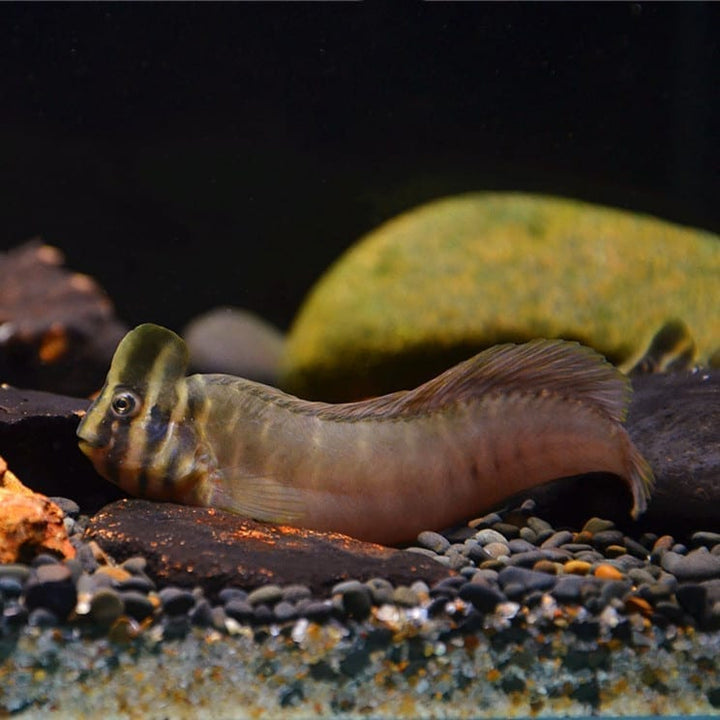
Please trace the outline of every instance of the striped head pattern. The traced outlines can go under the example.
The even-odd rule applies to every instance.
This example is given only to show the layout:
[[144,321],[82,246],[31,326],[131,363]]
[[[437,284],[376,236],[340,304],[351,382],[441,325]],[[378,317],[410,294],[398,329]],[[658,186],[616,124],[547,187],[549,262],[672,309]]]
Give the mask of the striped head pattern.
[[188,361],[187,349],[183,340],[173,332],[152,324],[143,324],[128,333],[117,347],[105,384],[78,427],[79,445],[101,475],[131,494],[140,497],[191,502],[195,484],[201,471],[197,450],[198,444],[191,411],[185,374]]

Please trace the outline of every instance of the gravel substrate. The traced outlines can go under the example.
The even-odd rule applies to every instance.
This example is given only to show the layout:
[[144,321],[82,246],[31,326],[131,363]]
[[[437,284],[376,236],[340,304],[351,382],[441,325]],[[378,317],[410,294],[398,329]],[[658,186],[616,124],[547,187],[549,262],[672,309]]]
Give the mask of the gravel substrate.
[[670,536],[627,537],[608,521],[592,517],[581,530],[556,529],[534,514],[532,502],[509,511],[480,518],[446,533],[422,532],[413,551],[427,555],[459,572],[429,588],[423,581],[396,587],[382,577],[363,583],[350,579],[337,585],[328,597],[313,597],[308,587],[267,585],[248,591],[229,587],[210,599],[199,588],[157,587],[140,556],[117,565],[96,546],[81,539],[86,520],[73,502],[58,498],[78,557],[61,563],[51,556],[37,556],[30,565],[0,565],[2,621],[0,628],[0,714],[158,718],[211,716],[215,718],[258,717],[282,712],[284,716],[476,717],[577,715],[717,714],[720,710],[720,532],[695,532],[683,545]]

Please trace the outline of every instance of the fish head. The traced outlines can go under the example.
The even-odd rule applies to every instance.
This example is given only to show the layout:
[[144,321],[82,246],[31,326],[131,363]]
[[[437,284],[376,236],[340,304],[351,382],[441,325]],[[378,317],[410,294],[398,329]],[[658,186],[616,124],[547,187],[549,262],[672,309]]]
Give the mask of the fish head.
[[134,496],[191,502],[187,496],[198,476],[197,442],[185,378],[189,355],[184,341],[172,331],[153,324],[143,324],[130,331],[117,346],[103,389],[88,409],[77,430],[80,449],[92,462],[99,474]]

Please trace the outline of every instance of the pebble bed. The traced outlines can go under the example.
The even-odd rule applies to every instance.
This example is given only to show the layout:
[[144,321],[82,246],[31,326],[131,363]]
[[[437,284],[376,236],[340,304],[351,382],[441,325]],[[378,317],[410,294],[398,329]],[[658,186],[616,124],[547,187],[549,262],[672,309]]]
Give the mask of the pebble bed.
[[481,717],[702,714],[720,714],[720,532],[699,531],[682,544],[669,535],[629,537],[607,520],[592,517],[580,530],[556,529],[534,514],[534,503],[473,520],[468,525],[442,533],[423,531],[410,551],[427,555],[458,573],[430,587],[422,581],[395,587],[383,577],[363,582],[350,579],[335,586],[328,597],[314,597],[308,587],[267,585],[248,591],[229,586],[210,599],[199,588],[157,587],[140,556],[116,565],[97,545],[82,540],[87,520],[73,501],[57,498],[78,557],[67,562],[42,554],[28,564],[0,565],[0,715],[78,717],[102,714],[106,718],[260,717],[264,716]]

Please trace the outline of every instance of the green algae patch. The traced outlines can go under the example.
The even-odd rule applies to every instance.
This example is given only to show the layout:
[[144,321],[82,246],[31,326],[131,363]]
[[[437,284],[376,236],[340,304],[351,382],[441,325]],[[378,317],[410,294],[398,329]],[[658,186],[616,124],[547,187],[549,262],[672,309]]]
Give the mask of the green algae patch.
[[473,193],[434,201],[396,217],[367,235],[341,256],[312,289],[296,317],[288,339],[282,373],[282,386],[298,395],[333,400],[347,400],[413,386],[480,350],[501,342],[520,342],[536,337],[561,337],[589,344],[618,365],[632,363],[648,345],[654,333],[669,319],[682,318],[696,341],[699,360],[706,360],[720,343],[720,237],[708,232],[679,226],[652,217],[562,198],[516,193]]

